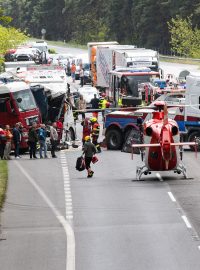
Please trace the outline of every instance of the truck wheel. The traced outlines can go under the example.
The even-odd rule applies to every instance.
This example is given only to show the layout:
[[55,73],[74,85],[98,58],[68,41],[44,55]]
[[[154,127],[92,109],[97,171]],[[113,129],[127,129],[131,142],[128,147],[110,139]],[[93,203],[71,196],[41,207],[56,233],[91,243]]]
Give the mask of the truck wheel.
[[120,150],[122,146],[123,141],[122,139],[122,135],[120,131],[116,129],[112,129],[107,132],[106,138],[107,148],[110,150]]
[[[198,142],[197,151],[200,151],[200,132],[196,131],[197,132],[192,132],[189,136],[188,141],[190,142],[194,142],[195,141],[195,137],[197,142]],[[190,146],[190,149],[193,151],[195,151],[195,147],[194,146]]]

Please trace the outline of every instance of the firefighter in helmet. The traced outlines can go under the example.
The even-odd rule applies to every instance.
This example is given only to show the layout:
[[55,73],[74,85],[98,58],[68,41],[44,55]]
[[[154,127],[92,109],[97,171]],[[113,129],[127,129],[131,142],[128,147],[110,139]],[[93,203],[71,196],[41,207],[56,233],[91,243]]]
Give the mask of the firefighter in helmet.
[[101,152],[101,148],[99,142],[98,144],[98,140],[100,132],[100,124],[98,122],[97,118],[93,117],[90,120],[92,127],[91,138],[92,136],[92,142],[96,147],[99,154]]

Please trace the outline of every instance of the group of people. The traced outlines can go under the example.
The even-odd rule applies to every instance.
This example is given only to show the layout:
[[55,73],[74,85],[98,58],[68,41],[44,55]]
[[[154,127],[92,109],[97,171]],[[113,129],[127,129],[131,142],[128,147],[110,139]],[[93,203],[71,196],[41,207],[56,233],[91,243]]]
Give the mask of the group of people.
[[[46,141],[47,137],[47,132],[45,124],[40,124],[40,126],[39,128],[36,122],[33,122],[33,123],[30,129],[29,130],[28,139],[28,143],[30,151],[29,150],[30,155],[30,159],[35,158],[33,159],[37,159],[36,152],[37,154],[37,146],[39,143],[39,151],[40,159],[47,158],[48,158],[47,151],[47,145]],[[56,154],[55,153],[59,138],[58,132],[57,129],[57,124],[55,121],[50,127],[50,134],[51,150],[51,154],[52,158],[57,158]]]
[[[70,74],[73,82],[74,83],[75,83],[76,77],[77,66],[76,65],[74,61],[73,60],[72,65],[68,59],[68,61],[65,69],[66,71],[66,75],[70,76]],[[80,64],[79,69],[80,85],[83,86],[84,84],[84,71],[83,66],[84,65]]]
[[[99,98],[98,98],[96,94],[94,94],[94,98],[90,101],[92,110],[94,110],[92,114],[94,115],[92,116],[98,119],[98,110],[102,110],[102,116],[104,120],[105,113],[105,109],[110,107],[110,104],[104,94]],[[86,119],[85,118],[85,112],[87,108],[87,104],[86,101],[82,95],[80,95],[80,97],[74,103],[74,108],[80,112],[74,114],[77,114],[73,116],[76,118],[74,119],[78,119],[78,114],[82,115],[82,120]]]
[[[22,140],[23,127],[21,123],[16,123],[12,131],[9,125],[6,125],[4,130],[2,126],[0,129],[0,159],[10,160],[11,159],[10,155],[13,144],[15,158],[18,159],[20,158],[19,152],[20,148],[20,144]],[[35,122],[33,122],[29,130],[28,135],[28,139],[27,143],[29,148],[30,159],[37,159],[37,149],[39,146],[39,156],[42,160],[42,158],[48,158],[47,151],[47,145],[46,141],[47,137],[47,130],[45,124],[41,124],[39,125]],[[56,154],[55,154],[59,139],[59,134],[57,128],[57,124],[55,121],[50,127],[51,154],[52,158],[57,158]]]
[[85,118],[81,123],[82,127],[83,125],[83,131],[82,138],[83,148],[85,143],[85,139],[87,136],[91,137],[92,141],[96,148],[99,153],[101,152],[101,147],[98,141],[100,132],[100,125],[97,118],[95,117],[91,117],[93,118]]

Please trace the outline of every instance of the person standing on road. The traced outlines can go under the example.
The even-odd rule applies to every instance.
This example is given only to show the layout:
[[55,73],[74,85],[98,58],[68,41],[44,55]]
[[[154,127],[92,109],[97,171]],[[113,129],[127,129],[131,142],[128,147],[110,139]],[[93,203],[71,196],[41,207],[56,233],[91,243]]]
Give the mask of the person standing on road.
[[101,148],[99,142],[98,144],[98,140],[100,132],[100,125],[97,120],[97,118],[93,117],[90,119],[92,126],[92,130],[91,134],[92,138],[92,143],[94,144],[98,151],[98,153],[101,153]]
[[19,153],[19,149],[21,140],[20,125],[21,124],[17,123],[16,124],[13,130],[13,140],[15,148],[15,158],[18,159],[20,158]]
[[75,63],[72,63],[71,72],[71,76],[74,83],[75,81],[76,66]]
[[80,84],[82,88],[84,85],[84,71],[81,65],[80,68],[80,74],[79,72],[80,78]]
[[2,130],[4,129],[0,127],[0,158],[3,159],[4,157],[4,152],[6,144],[6,135],[4,130]]
[[45,124],[41,124],[39,129],[38,131],[38,135],[40,147],[39,154],[40,152],[40,157],[42,160],[43,156],[42,153],[44,150],[44,157],[47,158],[48,158],[47,154],[47,150],[46,139],[47,135],[46,128]]
[[88,174],[87,178],[88,177],[89,178],[93,177],[94,171],[92,171],[91,166],[92,159],[94,155],[95,155],[97,151],[95,146],[91,141],[91,140],[90,136],[86,136],[85,138],[85,142],[83,150],[83,152],[85,155],[85,163]]
[[[98,99],[96,94],[94,94],[94,97],[91,101],[92,109],[97,110],[99,109],[99,104],[100,100]],[[98,112],[94,111],[96,112],[93,112],[93,117],[97,118],[98,120]]]
[[71,74],[71,65],[69,60],[68,58],[67,65],[67,75],[70,76]]
[[81,123],[82,127],[83,125],[83,129],[82,142],[84,146],[85,143],[85,137],[90,136],[91,132],[91,123],[89,119],[90,118],[85,118]]
[[57,158],[57,156],[55,154],[56,149],[58,141],[58,138],[57,125],[55,121],[50,128],[50,132],[51,148],[51,152],[52,158]]
[[37,125],[37,123],[35,122],[33,122],[32,126],[29,130],[28,139],[30,150],[30,159],[32,159],[32,157],[36,159],[37,159],[36,154],[36,148],[38,140],[37,129],[36,131]]
[[86,101],[84,99],[82,95],[80,95],[80,97],[78,105],[78,110],[83,111],[79,113],[82,114],[82,120],[86,119],[85,118],[85,112],[84,111],[86,110],[87,104],[86,106]]
[[4,151],[4,159],[6,160],[10,160],[11,144],[13,136],[10,130],[10,126],[8,125],[6,125],[5,132],[6,139],[6,143]]

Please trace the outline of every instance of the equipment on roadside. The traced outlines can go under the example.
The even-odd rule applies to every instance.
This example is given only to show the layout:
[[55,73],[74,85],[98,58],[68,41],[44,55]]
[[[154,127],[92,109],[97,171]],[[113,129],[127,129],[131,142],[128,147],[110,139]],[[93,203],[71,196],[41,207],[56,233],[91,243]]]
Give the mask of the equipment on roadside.
[[142,161],[144,161],[145,165],[141,167],[137,167],[136,174],[137,181],[139,180],[143,174],[147,175],[154,171],[173,171],[178,174],[183,174],[184,178],[187,178],[186,168],[182,162],[183,154],[183,146],[189,145],[197,148],[197,142],[180,142],[180,138],[179,129],[178,125],[176,121],[168,118],[168,108],[165,102],[159,101],[154,103],[152,115],[153,115],[152,119],[146,121],[143,125],[143,143],[137,144],[132,144],[133,151],[138,148],[140,149],[141,157]]

